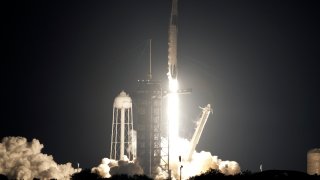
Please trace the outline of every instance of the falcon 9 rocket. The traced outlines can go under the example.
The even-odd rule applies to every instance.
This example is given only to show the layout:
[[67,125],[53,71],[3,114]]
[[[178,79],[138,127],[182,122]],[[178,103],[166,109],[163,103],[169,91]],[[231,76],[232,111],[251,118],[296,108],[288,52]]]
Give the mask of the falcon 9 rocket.
[[177,79],[177,17],[178,13],[177,6],[178,0],[173,0],[172,3],[172,8],[169,27],[168,51],[168,73],[167,73],[169,80],[172,79]]

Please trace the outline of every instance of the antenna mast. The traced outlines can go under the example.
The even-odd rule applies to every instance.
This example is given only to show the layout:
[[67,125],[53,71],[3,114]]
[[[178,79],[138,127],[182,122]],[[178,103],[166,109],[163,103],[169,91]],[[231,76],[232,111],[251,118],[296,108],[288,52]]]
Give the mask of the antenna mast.
[[152,39],[149,39],[149,69],[148,80],[151,80],[152,78]]

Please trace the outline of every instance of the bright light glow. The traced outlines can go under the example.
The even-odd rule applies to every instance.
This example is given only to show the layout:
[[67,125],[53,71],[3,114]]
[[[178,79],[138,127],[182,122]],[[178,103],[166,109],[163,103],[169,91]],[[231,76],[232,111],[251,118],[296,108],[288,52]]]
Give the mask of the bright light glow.
[[[172,143],[173,147],[170,147],[170,167],[172,175],[172,179],[176,179],[176,180],[180,178],[180,166],[183,165],[182,171],[181,175],[183,180],[188,179],[193,176],[199,175],[211,169],[216,169],[227,175],[232,175],[236,174],[240,172],[240,167],[238,163],[234,161],[224,161],[213,155],[209,152],[203,151],[199,152],[194,151],[192,160],[188,161],[187,159],[190,147],[190,142],[189,140],[179,137]],[[163,172],[159,170],[159,173],[155,179],[167,179],[167,175]],[[182,156],[182,162],[179,162],[178,156]],[[162,142],[167,142],[164,138]]]
[[[179,96],[177,92],[179,87],[177,79],[173,79],[169,77],[169,92],[167,95],[167,115],[169,136],[170,156],[170,168],[172,175],[172,179],[179,179],[180,173],[180,166],[183,165],[183,168],[181,176],[182,179],[187,179],[193,176],[198,175],[207,171],[211,168],[214,169],[219,169],[223,173],[228,175],[232,175],[240,172],[240,167],[238,163],[234,161],[223,161],[216,156],[211,155],[211,153],[202,151],[200,153],[195,151],[194,152],[191,161],[187,160],[188,155],[191,145],[189,141],[183,138],[179,137]],[[167,179],[167,177],[160,169],[158,174],[155,179]],[[161,142],[167,142],[167,139],[163,138]],[[180,163],[178,156],[182,156],[182,160]]]
[[170,146],[173,148],[175,147],[173,147],[177,141],[179,132],[179,98],[177,93],[178,87],[178,83],[177,79],[169,79],[169,91],[170,91],[167,97],[168,97],[167,102],[167,117],[169,129]]

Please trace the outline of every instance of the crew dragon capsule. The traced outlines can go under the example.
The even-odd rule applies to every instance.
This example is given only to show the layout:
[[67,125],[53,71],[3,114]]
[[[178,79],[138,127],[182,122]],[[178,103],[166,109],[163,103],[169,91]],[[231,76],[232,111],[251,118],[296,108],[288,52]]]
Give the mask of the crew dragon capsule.
[[170,20],[169,31],[168,50],[168,72],[167,74],[169,79],[177,79],[177,17],[178,13],[177,6],[178,0],[173,0],[172,3],[172,8]]

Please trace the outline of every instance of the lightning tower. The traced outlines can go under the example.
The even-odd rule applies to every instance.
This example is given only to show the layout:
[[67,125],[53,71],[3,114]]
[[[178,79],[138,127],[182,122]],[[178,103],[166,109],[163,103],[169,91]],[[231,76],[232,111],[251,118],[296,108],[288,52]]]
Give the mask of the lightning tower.
[[152,79],[151,62],[151,39],[149,42],[150,53],[149,56],[149,71],[147,76],[147,80],[138,80],[138,86],[137,90],[133,93],[134,105],[135,113],[134,114],[135,120],[134,129],[137,130],[137,159],[140,165],[143,169],[145,174],[151,177],[155,177],[162,158],[161,153],[162,149],[161,144],[162,130],[161,132],[162,106],[162,89],[160,81],[156,81]]
[[[169,134],[171,134],[174,138],[176,135],[173,130],[177,131],[178,124],[177,123],[177,119],[175,115],[169,115],[176,120],[172,126],[169,118],[166,123],[162,120],[163,98],[165,95],[167,99],[171,99],[168,104],[172,104],[175,108],[171,108],[167,106],[167,109],[176,110],[177,94],[178,89],[169,88],[166,92],[162,90],[161,82],[152,79],[151,68],[151,40],[150,43],[150,67],[147,80],[142,80],[138,81],[138,88],[133,95],[135,114],[135,123],[133,128],[137,130],[137,159],[144,170],[145,174],[151,177],[155,177],[157,175],[159,167],[168,173],[168,178],[171,178],[169,167]],[[178,10],[177,6],[178,0],[172,0],[172,8],[169,25],[168,36],[169,34],[168,43],[168,72],[169,86],[178,88],[173,84],[177,84],[177,20]],[[161,137],[168,137],[167,143],[163,143]],[[173,100],[173,103],[169,103]],[[172,112],[176,114],[176,111]]]

